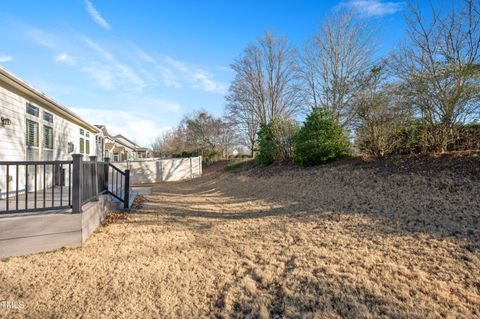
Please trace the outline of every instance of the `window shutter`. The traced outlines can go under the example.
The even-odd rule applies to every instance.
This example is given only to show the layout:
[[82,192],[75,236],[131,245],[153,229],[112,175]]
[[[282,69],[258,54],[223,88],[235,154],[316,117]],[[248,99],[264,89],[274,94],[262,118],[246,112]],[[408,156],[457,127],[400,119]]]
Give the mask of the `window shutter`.
[[44,126],[44,147],[49,149],[53,149],[53,128],[46,126]]
[[31,146],[38,147],[38,123],[30,120],[26,120],[26,144],[27,146]]
[[80,138],[80,153],[83,154],[84,154],[84,139],[82,138]]

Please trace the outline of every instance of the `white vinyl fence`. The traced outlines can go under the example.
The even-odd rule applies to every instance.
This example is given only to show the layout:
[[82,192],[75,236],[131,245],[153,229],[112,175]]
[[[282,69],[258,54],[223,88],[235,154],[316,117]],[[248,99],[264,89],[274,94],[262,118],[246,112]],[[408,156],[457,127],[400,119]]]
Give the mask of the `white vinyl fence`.
[[199,157],[181,158],[157,159],[150,159],[134,161],[112,163],[114,165],[123,170],[130,169],[130,184],[146,184],[169,181],[176,181],[200,177],[202,174],[202,159],[200,155]]

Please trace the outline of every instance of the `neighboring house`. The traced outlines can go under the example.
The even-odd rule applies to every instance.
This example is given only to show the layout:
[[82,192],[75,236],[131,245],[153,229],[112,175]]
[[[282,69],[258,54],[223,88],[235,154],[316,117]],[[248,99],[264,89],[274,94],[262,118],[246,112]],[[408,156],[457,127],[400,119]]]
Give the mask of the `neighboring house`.
[[132,159],[132,155],[135,150],[135,148],[128,143],[127,143],[122,139],[117,138],[118,135],[114,136],[110,135],[105,125],[96,125],[96,127],[100,129],[104,140],[103,157],[105,158],[109,157],[112,162],[118,162],[127,160]]
[[51,160],[70,160],[73,153],[85,154],[85,159],[92,155],[97,155],[97,135],[101,130],[85,121],[68,109],[6,70],[0,67],[0,116],[2,121],[0,125],[0,161]]
[[140,147],[139,146],[124,136],[120,134],[119,134],[115,136],[115,140],[125,147],[125,159],[128,160],[134,160],[138,159],[137,147],[138,148]]
[[130,160],[135,160],[149,157],[150,155],[148,148],[141,147],[121,134],[118,134],[114,136],[110,135],[105,125],[95,125],[101,132],[103,139],[104,145],[103,150],[103,158],[108,157],[113,162],[120,162]]
[[151,157],[151,154],[149,149],[144,147],[137,147],[136,151],[137,151],[138,160],[139,159],[143,159]]

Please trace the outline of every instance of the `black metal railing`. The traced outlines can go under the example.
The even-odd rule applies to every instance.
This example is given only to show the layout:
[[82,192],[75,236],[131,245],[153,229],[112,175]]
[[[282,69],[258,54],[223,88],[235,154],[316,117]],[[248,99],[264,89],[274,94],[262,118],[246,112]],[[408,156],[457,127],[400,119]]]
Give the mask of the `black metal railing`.
[[82,177],[81,182],[83,191],[82,192],[82,204],[86,204],[85,203],[95,199],[98,195],[97,188],[97,183],[98,183],[96,170],[97,168],[97,163],[94,161],[89,162],[85,160],[82,164]]
[[108,166],[111,170],[107,170],[108,191],[111,195],[119,200],[124,203],[124,208],[129,208],[129,200],[130,192],[129,194],[130,180],[130,174],[129,176],[130,171],[128,169],[124,172],[117,167],[110,163],[109,162]]
[[71,208],[73,213],[82,213],[82,206],[87,202],[97,200],[100,194],[108,193],[122,202],[125,208],[129,208],[129,170],[123,171],[109,163],[108,159],[104,162],[98,162],[95,156],[90,157],[90,161],[83,161],[83,155],[73,154],[73,161],[0,161],[0,214],[9,213],[16,213],[65,209]]
[[108,191],[108,178],[107,180],[108,170],[109,164],[104,162],[98,162],[97,171],[97,177],[98,193],[103,193]]
[[72,204],[72,187],[71,178],[73,166],[73,161],[0,161],[0,213],[9,212],[26,212],[69,208]]

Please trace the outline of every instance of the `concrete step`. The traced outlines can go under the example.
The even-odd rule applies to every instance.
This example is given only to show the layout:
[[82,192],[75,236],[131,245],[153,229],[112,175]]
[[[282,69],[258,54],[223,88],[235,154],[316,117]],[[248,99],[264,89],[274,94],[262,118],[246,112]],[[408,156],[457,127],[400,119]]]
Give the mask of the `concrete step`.
[[[133,203],[133,202],[138,194],[136,191],[132,190],[130,190],[129,202],[129,206],[128,208],[130,209]],[[124,209],[123,204],[123,202],[122,202],[116,198],[112,196],[111,195],[112,199],[112,203],[118,203],[119,205],[119,210],[123,210]]]

